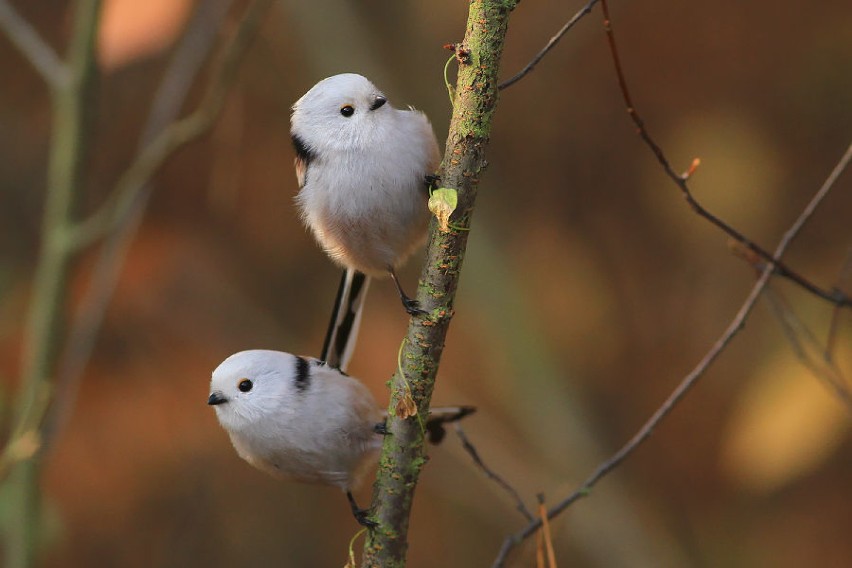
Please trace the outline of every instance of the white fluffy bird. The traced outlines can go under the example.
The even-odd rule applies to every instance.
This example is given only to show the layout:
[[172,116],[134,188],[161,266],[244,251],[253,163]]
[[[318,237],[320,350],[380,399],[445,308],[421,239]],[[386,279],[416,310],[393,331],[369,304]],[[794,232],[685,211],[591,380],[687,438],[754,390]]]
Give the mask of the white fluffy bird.
[[[372,526],[365,511],[358,508],[351,493],[362,481],[365,473],[375,464],[385,434],[384,421],[386,416],[369,391],[360,381],[330,367],[320,360],[272,350],[250,350],[236,353],[221,363],[212,373],[208,404],[214,406],[218,420],[227,432],[238,455],[257,468],[281,479],[337,486],[345,492],[358,523]],[[433,409],[427,424],[433,442],[443,434],[442,424],[457,420],[474,411],[472,407]]]
[[406,296],[394,272],[424,240],[429,219],[426,177],[435,172],[440,162],[438,144],[428,118],[421,111],[395,109],[380,90],[362,75],[347,73],[326,78],[315,85],[292,106],[291,134],[296,153],[295,167],[300,188],[296,201],[304,221],[331,259],[346,268],[322,356],[331,366],[345,369],[353,348],[369,277],[390,274],[406,310],[411,315],[422,313],[416,301]]

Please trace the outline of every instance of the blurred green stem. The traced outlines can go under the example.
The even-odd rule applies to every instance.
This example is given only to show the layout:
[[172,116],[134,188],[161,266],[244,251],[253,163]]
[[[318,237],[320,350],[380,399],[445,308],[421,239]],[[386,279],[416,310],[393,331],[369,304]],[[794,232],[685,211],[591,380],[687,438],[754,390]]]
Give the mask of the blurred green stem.
[[87,147],[87,106],[91,101],[95,78],[94,50],[101,0],[79,0],[76,4],[68,62],[69,81],[51,84],[51,93],[53,124],[47,178],[46,202],[42,226],[42,247],[36,267],[34,288],[26,324],[21,372],[21,392],[14,415],[12,434],[0,462],[0,469],[11,468],[6,495],[15,497],[9,504],[5,538],[6,567],[11,568],[27,567],[34,565],[38,536],[40,501],[37,488],[39,473],[38,451],[40,446],[39,426],[50,399],[50,384],[61,348],[61,333],[64,328],[68,283],[74,250],[65,245],[64,234],[74,221],[81,195],[81,173]]
[[[426,418],[448,327],[453,314],[453,306],[480,174],[485,166],[484,152],[490,136],[491,121],[497,100],[497,75],[510,13],[516,4],[515,0],[481,0],[470,3],[466,34],[463,42],[455,47],[459,68],[453,112],[441,172],[441,186],[458,190],[458,205],[449,232],[440,232],[433,220],[417,298],[429,315],[411,318],[401,357],[401,365],[392,380],[388,425],[391,435],[386,436],[374,487],[373,510],[378,526],[369,532],[364,551],[364,566],[390,568],[406,565],[407,534],[413,495],[420,471],[426,460],[423,431],[420,425]],[[410,408],[412,400],[420,416],[397,416],[397,409]]]
[[[95,48],[101,0],[78,0],[75,6],[74,25],[67,64],[39,65],[50,49],[4,0],[0,0],[0,28],[13,38],[25,38],[15,42],[30,63],[38,69],[61,70],[43,74],[51,92],[53,124],[42,235],[42,249],[38,260],[24,340],[20,395],[9,440],[0,457],[0,499],[5,514],[6,566],[14,568],[33,566],[38,548],[41,506],[38,493],[39,460],[46,443],[45,419],[56,397],[56,376],[66,327],[67,293],[72,262],[81,250],[99,238],[114,234],[136,211],[140,216],[146,200],[140,196],[153,175],[176,149],[206,132],[214,123],[224,104],[229,87],[235,82],[239,62],[255,35],[272,0],[255,0],[249,5],[237,30],[223,52],[220,64],[198,108],[186,118],[169,123],[158,133],[151,133],[103,206],[85,220],[79,218],[78,207],[82,194],[82,172],[88,146],[87,126],[95,82]],[[88,345],[78,352],[72,368],[79,369],[88,357]],[[95,316],[89,335],[94,334],[99,322]],[[121,253],[110,261],[118,267]],[[198,7],[210,11],[211,5]]]

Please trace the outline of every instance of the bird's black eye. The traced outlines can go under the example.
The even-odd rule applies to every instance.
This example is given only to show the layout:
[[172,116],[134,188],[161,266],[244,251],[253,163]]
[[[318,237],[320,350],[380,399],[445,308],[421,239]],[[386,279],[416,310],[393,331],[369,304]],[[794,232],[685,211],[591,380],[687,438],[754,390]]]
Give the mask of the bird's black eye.
[[354,114],[355,110],[353,106],[351,105],[345,105],[340,108],[340,113],[345,117],[350,117]]
[[238,384],[238,389],[242,392],[248,392],[253,388],[253,384],[251,380],[247,379],[242,379]]

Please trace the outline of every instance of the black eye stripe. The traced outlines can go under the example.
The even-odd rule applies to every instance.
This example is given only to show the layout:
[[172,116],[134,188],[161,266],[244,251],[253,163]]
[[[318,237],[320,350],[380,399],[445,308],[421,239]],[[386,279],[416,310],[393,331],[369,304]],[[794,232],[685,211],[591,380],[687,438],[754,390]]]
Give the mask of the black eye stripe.
[[297,157],[303,160],[308,166],[316,158],[315,151],[310,147],[298,136],[294,134],[291,134],[291,138]]
[[311,380],[311,371],[309,362],[305,358],[296,356],[295,361],[295,384],[298,391],[302,392],[309,388]]
[[247,379],[242,379],[238,384],[238,389],[242,392],[248,392],[252,390],[253,384],[251,380]]

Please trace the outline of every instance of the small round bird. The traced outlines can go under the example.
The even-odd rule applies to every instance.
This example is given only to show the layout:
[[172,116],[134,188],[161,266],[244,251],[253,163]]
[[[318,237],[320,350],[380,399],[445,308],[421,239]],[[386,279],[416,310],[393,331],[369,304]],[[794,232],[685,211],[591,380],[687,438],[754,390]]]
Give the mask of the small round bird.
[[300,188],[296,201],[303,219],[322,247],[334,261],[351,271],[356,271],[370,277],[390,274],[405,308],[412,315],[422,313],[416,301],[406,295],[394,272],[424,240],[429,219],[427,177],[435,172],[441,160],[437,141],[428,118],[421,111],[395,109],[379,89],[362,75],[348,73],[333,76],[320,81],[294,104],[291,120],[291,134],[296,153],[295,167]]
[[[223,361],[212,373],[208,404],[214,406],[218,420],[228,434],[238,455],[257,468],[281,479],[337,486],[345,492],[356,520],[367,526],[372,526],[366,511],[358,507],[352,495],[371,466],[375,465],[385,431],[385,415],[367,388],[358,380],[330,367],[320,360],[272,350],[249,350],[236,353]],[[442,424],[460,419],[475,410],[470,407],[449,407],[433,410],[427,423],[428,432],[442,434]]]

